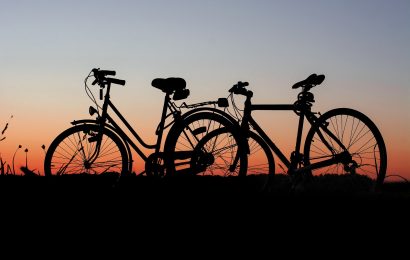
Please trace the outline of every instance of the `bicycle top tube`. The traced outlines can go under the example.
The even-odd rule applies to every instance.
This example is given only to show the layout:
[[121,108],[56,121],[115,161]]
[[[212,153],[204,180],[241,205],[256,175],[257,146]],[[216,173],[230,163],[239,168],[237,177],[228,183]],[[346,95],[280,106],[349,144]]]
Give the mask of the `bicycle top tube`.
[[251,104],[250,109],[253,110],[293,110],[295,109],[295,105],[293,104]]

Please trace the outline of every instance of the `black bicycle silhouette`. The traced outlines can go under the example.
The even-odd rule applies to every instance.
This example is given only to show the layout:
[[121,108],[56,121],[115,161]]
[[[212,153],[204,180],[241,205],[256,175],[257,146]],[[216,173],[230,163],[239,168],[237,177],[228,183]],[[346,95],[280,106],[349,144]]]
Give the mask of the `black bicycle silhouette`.
[[[47,151],[44,164],[45,175],[118,173],[123,174],[132,172],[133,161],[131,147],[145,162],[145,170],[138,174],[142,174],[159,176],[179,174],[193,174],[229,176],[246,175],[246,159],[239,150],[241,140],[238,129],[223,114],[217,106],[222,107],[229,106],[226,97],[217,100],[188,105],[184,103],[178,107],[172,100],[182,100],[188,97],[190,92],[186,87],[186,81],[181,78],[153,79],[152,86],[164,92],[165,96],[161,119],[156,131],[157,139],[155,144],[147,144],[130,125],[110,100],[110,93],[112,84],[125,85],[125,81],[106,76],[115,76],[116,72],[107,70],[93,69],[85,79],[85,86],[86,92],[95,105],[89,108],[90,116],[97,115],[96,119],[77,120],[72,122],[74,126],[64,131],[54,139]],[[109,107],[112,110],[142,147],[155,151],[147,156],[115,121],[108,112]],[[98,84],[100,88],[100,100],[104,100],[101,108],[87,84],[87,80],[91,77],[95,77],[92,85]],[[231,167],[232,163],[225,160],[233,154],[240,154],[235,167]],[[170,127],[165,141],[163,151],[161,151],[164,130]],[[188,109],[187,113],[182,113],[181,109]],[[167,119],[172,122],[166,123]]]
[[[319,174],[359,174],[367,176],[376,182],[376,187],[382,184],[385,177],[387,165],[387,157],[386,148],[381,133],[373,122],[365,114],[349,108],[339,108],[333,109],[323,114],[312,112],[312,106],[315,101],[313,93],[309,91],[324,82],[325,76],[313,74],[306,79],[293,85],[293,89],[301,89],[294,104],[252,104],[253,92],[245,88],[250,84],[246,82],[239,82],[229,90],[234,110],[231,119],[239,122],[242,136],[248,140],[248,147],[242,151],[248,154],[247,161],[248,168],[247,175],[255,174],[268,176],[267,180],[271,180],[275,172],[275,164],[272,150],[287,169],[287,173],[295,180],[306,179],[301,177],[308,177]],[[295,149],[288,159],[255,121],[251,112],[256,110],[285,110],[294,111],[299,118]],[[234,94],[246,96],[243,112],[235,105]],[[303,129],[305,117],[311,126],[305,138],[303,154],[301,150]],[[238,158],[232,162],[238,162]]]

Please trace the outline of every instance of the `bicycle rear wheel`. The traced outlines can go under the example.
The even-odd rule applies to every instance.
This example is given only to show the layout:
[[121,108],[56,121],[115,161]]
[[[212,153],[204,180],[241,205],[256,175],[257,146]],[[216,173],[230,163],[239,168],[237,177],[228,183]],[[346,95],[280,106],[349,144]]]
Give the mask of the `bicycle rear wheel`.
[[[239,129],[234,126],[231,122],[222,116],[211,112],[200,112],[190,116],[173,126],[168,135],[164,150],[167,170],[167,175],[209,175],[226,177],[233,176],[245,176],[247,167],[246,155],[242,150],[241,142],[243,142],[239,134]],[[197,152],[202,150],[202,154]]]
[[105,128],[103,131],[100,148],[97,158],[93,161],[89,161],[97,148],[97,137],[99,136],[100,126],[96,125],[77,125],[66,130],[56,137],[50,146],[46,154],[44,165],[44,171],[46,176],[57,175],[80,174],[94,174],[115,173],[122,174],[128,171],[128,158],[126,149],[120,138],[113,132]]
[[238,150],[238,145],[230,132],[225,126],[212,131],[199,140],[193,151],[193,156],[191,157],[190,166],[191,171],[199,175],[205,175],[222,176],[226,177],[239,175],[238,167],[233,170],[229,170],[234,163]]
[[365,115],[355,110],[346,108],[338,108],[327,112],[320,117],[316,125],[311,128],[306,137],[304,152],[304,162],[306,166],[331,158],[336,154],[343,152],[343,148],[333,139],[323,131],[323,127],[327,128],[346,148],[351,157],[351,160],[331,165],[320,169],[312,170],[312,174],[316,175],[325,174],[335,174],[339,175],[346,174],[358,174],[369,178],[376,182],[377,185],[381,185],[385,179],[387,164],[387,155],[384,141],[380,132],[374,123]]

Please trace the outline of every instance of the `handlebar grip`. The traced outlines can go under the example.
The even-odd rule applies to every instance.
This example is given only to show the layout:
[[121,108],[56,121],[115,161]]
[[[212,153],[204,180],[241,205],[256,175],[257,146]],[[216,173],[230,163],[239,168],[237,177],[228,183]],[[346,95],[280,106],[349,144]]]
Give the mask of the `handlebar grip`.
[[238,84],[238,87],[242,88],[240,87],[244,87],[249,86],[249,83],[248,82],[238,82],[237,86]]
[[124,80],[117,79],[113,78],[106,78],[107,81],[113,84],[124,85],[125,85],[126,81]]
[[106,70],[99,70],[98,74],[99,73],[105,76],[114,76],[116,75],[116,71]]
[[238,90],[242,89],[247,86],[249,86],[249,83],[247,82],[242,82],[240,81],[230,89],[229,88],[229,92],[237,94]]
[[244,88],[239,88],[233,91],[234,95],[235,94],[247,96],[248,92],[249,91]]
[[114,76],[116,75],[116,71],[108,70],[101,70],[98,68],[94,68],[93,70],[92,68],[92,73],[93,71],[94,75],[99,75],[104,77],[107,76]]
[[237,89],[237,85],[235,85],[229,89],[230,94],[231,93],[233,92]]

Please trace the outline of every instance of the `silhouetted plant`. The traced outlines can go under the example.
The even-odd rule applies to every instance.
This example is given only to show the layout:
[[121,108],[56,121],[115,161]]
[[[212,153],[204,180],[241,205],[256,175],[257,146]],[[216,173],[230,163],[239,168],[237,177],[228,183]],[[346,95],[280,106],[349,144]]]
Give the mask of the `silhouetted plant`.
[[5,160],[4,162],[3,159],[0,154],[0,175],[8,175],[12,173],[9,164],[7,164]]
[[19,145],[13,155],[12,163],[13,171],[13,175],[17,174],[15,172],[15,165],[14,167],[15,163],[14,165],[15,159],[15,157],[17,152],[21,147],[22,149],[22,145]]
[[[46,155],[46,149],[45,151],[46,146],[43,144],[41,147],[44,153],[44,158]],[[40,172],[37,173],[40,175]]]
[[25,176],[37,176],[40,174],[37,174],[36,175],[35,170],[31,170],[26,167],[23,166],[21,167],[20,168],[22,172]]
[[0,137],[0,141],[2,141],[6,139],[5,134],[8,128],[10,120],[14,117],[13,116],[12,114],[11,116],[7,122],[1,133]]
[[[0,155],[0,174],[3,175],[7,175],[11,173],[11,169],[9,165],[7,164],[6,163]],[[0,142],[6,139],[5,132],[6,134],[7,128],[8,130],[10,120],[13,118],[13,115],[11,115],[5,126],[1,132],[0,137]]]
[[2,175],[6,174],[5,173],[4,167],[6,162],[4,161],[3,163],[3,160],[0,155],[0,174]]
[[[32,170],[31,171],[28,167],[28,153],[29,151],[27,147],[24,151],[26,155],[26,164],[25,166],[21,166],[20,169],[22,172],[24,176],[39,176],[40,174],[40,172],[36,173],[36,169]],[[19,149],[23,146],[19,145],[18,149]],[[42,147],[44,150],[45,148],[44,144]],[[43,147],[44,146],[44,148]]]
[[[15,168],[15,160],[17,152],[22,148],[22,145],[18,145],[18,146],[13,155],[12,162],[12,167],[8,164],[3,159],[0,154],[0,175],[7,175],[9,174],[16,175]],[[24,166],[20,168],[22,171],[24,175],[36,175],[40,175],[40,172],[37,174],[34,171],[36,170],[30,170],[28,167],[28,149],[27,147],[24,151],[26,155],[26,163],[24,168]],[[5,134],[9,127],[10,120],[14,118],[12,114],[9,119],[0,134],[0,141],[2,141],[6,139],[6,138]],[[46,152],[45,150],[45,146],[44,144],[40,147],[43,149],[45,155]]]
[[28,170],[28,161],[27,157],[28,159],[27,153],[28,155],[28,148],[27,148],[24,150],[26,154],[26,166],[25,166]]

